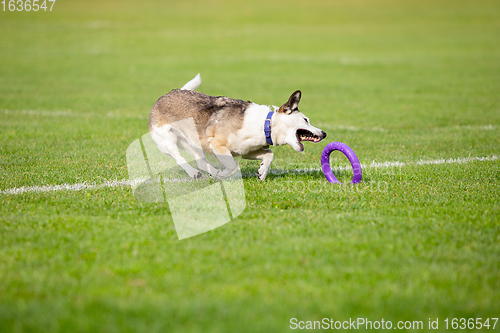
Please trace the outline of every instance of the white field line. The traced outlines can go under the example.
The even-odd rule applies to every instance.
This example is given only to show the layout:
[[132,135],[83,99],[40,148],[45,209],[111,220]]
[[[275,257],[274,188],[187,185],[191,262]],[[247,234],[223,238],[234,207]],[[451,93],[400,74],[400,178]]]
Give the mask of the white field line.
[[[482,157],[475,157],[457,158],[430,160],[422,160],[415,162],[401,162],[397,161],[393,162],[390,161],[378,163],[374,161],[369,164],[361,164],[362,169],[371,168],[384,168],[401,167],[415,165],[428,165],[451,164],[459,164],[468,163],[476,161],[497,161],[500,157],[499,155],[492,155],[494,156]],[[271,170],[271,174],[279,175],[286,174],[301,174],[313,172],[322,172],[322,168],[306,168],[302,169],[298,169],[286,170],[275,169]],[[332,171],[343,171],[350,170],[353,168],[350,166],[338,166],[336,167],[332,167]]]
[[0,194],[17,194],[37,192],[47,192],[67,190],[72,191],[77,191],[89,189],[96,189],[108,187],[131,186],[137,182],[142,182],[143,180],[132,181],[128,180],[115,180],[113,181],[105,181],[104,183],[98,184],[86,182],[74,184],[49,185],[37,186],[26,186],[4,190],[0,190]]
[[327,130],[335,130],[356,131],[367,131],[382,132],[386,132],[389,130],[380,127],[376,127],[368,128],[352,126],[347,126],[339,124],[336,125],[327,123],[315,123],[314,126],[316,126],[322,129]]
[[[366,127],[346,126],[338,124],[334,125],[329,123],[315,123],[314,125],[322,129],[327,130],[353,131],[361,131],[384,132],[388,132],[392,130],[377,127]],[[483,131],[495,131],[499,127],[488,123],[487,125],[460,125],[443,127],[429,128],[423,128],[426,130],[433,130],[437,131],[448,130],[460,130]]]
[[[146,179],[139,179],[131,180],[125,179],[121,180],[106,181],[100,184],[86,182],[74,184],[51,185],[37,186],[26,186],[15,188],[0,190],[0,194],[18,194],[38,192],[47,192],[67,190],[72,191],[77,191],[89,189],[97,189],[109,187],[130,186],[143,182]],[[482,162],[487,161],[494,161],[499,160],[500,155],[495,155],[484,157],[473,157],[457,158],[430,160],[422,160],[415,162],[401,162],[397,161],[393,162],[390,161],[378,163],[374,161],[369,164],[361,164],[363,169],[370,168],[384,168],[401,167],[415,165],[429,165],[452,164],[460,164],[478,161]],[[292,174],[303,174],[313,172],[322,172],[321,168],[305,168],[301,169],[293,169],[289,170],[277,169],[273,169],[270,173],[275,175]],[[351,166],[339,166],[331,169],[335,171],[351,170]],[[245,177],[254,176],[250,173],[242,173]],[[172,181],[182,181],[173,179]]]
[[478,126],[464,125],[460,126],[458,125],[453,128],[457,129],[461,129],[476,130],[484,130],[486,131],[495,130],[499,127],[489,124],[487,125],[476,125]]

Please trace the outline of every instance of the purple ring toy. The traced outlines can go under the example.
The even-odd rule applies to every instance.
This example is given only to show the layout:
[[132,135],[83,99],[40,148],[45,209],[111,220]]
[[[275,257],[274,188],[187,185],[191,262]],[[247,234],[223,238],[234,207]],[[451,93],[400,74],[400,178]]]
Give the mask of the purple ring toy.
[[343,184],[337,180],[332,171],[330,165],[330,155],[333,151],[337,150],[343,153],[348,159],[352,166],[353,170],[353,175],[352,184],[355,184],[361,181],[362,177],[362,171],[360,163],[357,157],[354,152],[350,147],[345,144],[341,142],[330,142],[324,149],[322,153],[321,160],[321,164],[323,172],[327,180],[331,183]]

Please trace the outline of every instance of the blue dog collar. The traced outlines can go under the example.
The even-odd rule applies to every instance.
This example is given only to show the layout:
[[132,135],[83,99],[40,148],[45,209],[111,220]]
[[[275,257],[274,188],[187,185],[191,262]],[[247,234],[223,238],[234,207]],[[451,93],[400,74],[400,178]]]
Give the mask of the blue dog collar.
[[264,130],[266,138],[266,140],[269,145],[273,145],[272,139],[271,136],[271,120],[274,113],[273,111],[270,111],[267,115],[264,126]]

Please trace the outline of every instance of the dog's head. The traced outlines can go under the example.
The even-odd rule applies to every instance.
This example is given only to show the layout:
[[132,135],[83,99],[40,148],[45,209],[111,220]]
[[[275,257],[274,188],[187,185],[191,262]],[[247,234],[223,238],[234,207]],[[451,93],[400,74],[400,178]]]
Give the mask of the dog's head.
[[297,89],[290,97],[288,101],[277,110],[277,117],[276,121],[273,121],[273,131],[275,131],[278,145],[289,144],[294,149],[299,152],[304,152],[302,141],[308,141],[316,143],[324,139],[327,136],[325,132],[311,125],[308,118],[297,109],[301,98],[301,91]]

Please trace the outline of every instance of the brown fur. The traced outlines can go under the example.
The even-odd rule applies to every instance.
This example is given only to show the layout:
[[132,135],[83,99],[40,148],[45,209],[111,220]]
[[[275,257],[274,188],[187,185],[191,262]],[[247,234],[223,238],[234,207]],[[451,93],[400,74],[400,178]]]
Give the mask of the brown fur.
[[208,148],[208,138],[211,138],[213,146],[225,146],[225,138],[228,133],[235,133],[242,126],[245,111],[251,103],[226,97],[215,97],[194,91],[174,89],[169,93],[159,98],[152,108],[149,118],[149,129],[152,130],[152,126],[161,126],[189,118],[193,117],[198,132],[202,146],[205,151],[211,151]]

